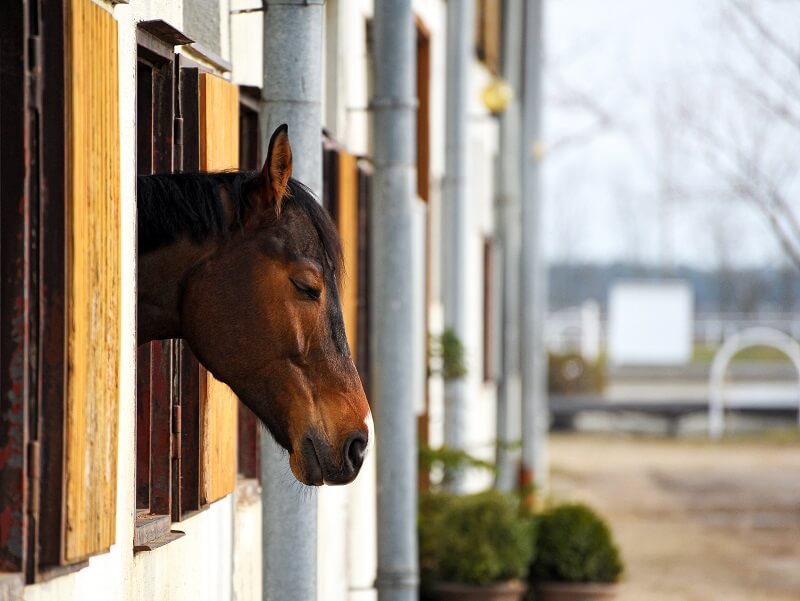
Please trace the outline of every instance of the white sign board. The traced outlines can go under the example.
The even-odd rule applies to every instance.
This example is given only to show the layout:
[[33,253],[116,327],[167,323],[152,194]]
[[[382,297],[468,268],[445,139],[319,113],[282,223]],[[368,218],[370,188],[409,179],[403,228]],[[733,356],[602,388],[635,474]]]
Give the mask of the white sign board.
[[677,280],[660,281],[624,281],[613,284],[609,294],[609,308],[607,353],[610,363],[616,365],[675,365],[688,363],[692,358],[693,336],[693,293],[688,282]]

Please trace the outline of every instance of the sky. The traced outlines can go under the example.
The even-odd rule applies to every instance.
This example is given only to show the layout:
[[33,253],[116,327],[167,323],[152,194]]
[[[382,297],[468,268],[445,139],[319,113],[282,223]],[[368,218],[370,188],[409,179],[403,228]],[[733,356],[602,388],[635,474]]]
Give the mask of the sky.
[[[765,166],[786,169],[785,157],[800,148],[800,131],[786,132],[747,108],[721,76],[722,64],[734,64],[755,81],[762,77],[758,65],[751,65],[739,39],[732,36],[730,21],[726,19],[727,0],[546,0],[545,9],[546,60],[543,138],[547,149],[543,170],[545,246],[551,261],[604,263],[619,260],[659,265],[688,265],[699,267],[781,265],[787,262],[766,219],[750,203],[732,197],[706,163],[680,115],[689,110],[695,123],[713,126],[740,141],[755,131],[769,131],[769,143],[762,154]],[[800,0],[760,0],[755,4],[765,20],[795,49],[800,51]],[[780,181],[789,197],[800,200],[798,182],[789,177]],[[780,59],[765,54],[780,75],[800,82],[800,72],[781,71]]]

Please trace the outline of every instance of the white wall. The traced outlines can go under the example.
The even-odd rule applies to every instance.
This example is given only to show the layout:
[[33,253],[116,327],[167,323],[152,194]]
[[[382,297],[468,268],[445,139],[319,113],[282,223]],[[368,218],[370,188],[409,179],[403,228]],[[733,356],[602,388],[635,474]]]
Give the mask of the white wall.
[[[481,92],[491,79],[491,73],[475,58],[470,70],[470,91],[468,109],[468,202],[462,209],[468,212],[469,232],[469,248],[464,259],[469,279],[467,283],[468,291],[463,300],[467,308],[469,325],[463,340],[467,370],[465,408],[466,423],[465,443],[467,453],[493,462],[496,436],[496,385],[483,381],[483,240],[493,234],[494,175],[499,131],[497,120],[491,116],[481,102]],[[441,182],[444,172],[444,116],[446,97],[444,70],[445,66],[445,38],[442,34],[432,48],[432,158],[435,196],[432,200],[432,225],[435,235],[432,247],[433,259],[431,279],[434,296],[429,315],[432,333],[440,333],[444,322],[441,303],[441,248],[437,240],[441,231]],[[430,445],[435,446],[443,444],[444,410],[444,388],[439,378],[433,378],[429,386],[430,416]],[[466,491],[479,491],[492,485],[492,473],[481,469],[468,470],[464,484]],[[444,30],[444,4],[441,5],[440,26]]]
[[[319,491],[318,520],[318,597],[327,601],[370,601],[376,598],[374,586],[377,559],[376,522],[375,457],[373,453],[366,460],[356,481],[346,487],[324,487]],[[368,153],[368,70],[366,36],[366,22],[371,15],[372,3],[361,0],[328,0],[325,7],[325,38],[323,62],[324,77],[323,90],[323,118],[325,129],[352,154]]]
[[[468,376],[468,391],[466,413],[466,449],[470,454],[488,461],[494,461],[496,432],[496,388],[494,384],[483,380],[484,326],[484,265],[483,256],[485,239],[492,236],[494,225],[494,184],[499,128],[497,119],[489,114],[481,101],[481,92],[491,80],[492,76],[482,64],[474,59],[471,70],[470,93],[468,113],[469,126],[468,185],[470,189],[470,243],[469,254],[466,260],[469,291],[465,300],[470,317],[467,321],[470,325],[466,335],[465,346],[467,353]],[[493,475],[485,469],[473,469],[467,475],[465,482],[466,491],[476,491],[486,489],[492,485]]]
[[256,487],[243,498],[237,493],[235,498],[233,560],[233,601],[261,601],[262,595],[262,556],[261,552],[262,544],[262,508],[260,496],[260,487]]
[[674,280],[654,282],[632,281],[614,283],[609,293],[608,352],[609,361],[613,364],[663,365],[688,363],[691,359],[693,348],[693,296],[689,282]]
[[[263,76],[263,12],[253,12],[230,15],[230,45],[231,61],[233,65],[232,80],[235,84],[262,87]],[[242,10],[250,8],[259,8],[262,0],[230,0],[231,10]]]

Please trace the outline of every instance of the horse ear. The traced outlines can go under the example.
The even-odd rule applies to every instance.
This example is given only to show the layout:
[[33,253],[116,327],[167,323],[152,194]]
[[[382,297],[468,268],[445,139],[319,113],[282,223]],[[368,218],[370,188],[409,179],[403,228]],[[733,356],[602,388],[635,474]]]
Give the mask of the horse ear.
[[292,153],[289,141],[287,124],[282,124],[273,133],[269,143],[269,147],[266,160],[262,169],[262,177],[266,185],[266,194],[274,205],[276,213],[280,214],[282,201],[287,193],[288,183],[292,173]]

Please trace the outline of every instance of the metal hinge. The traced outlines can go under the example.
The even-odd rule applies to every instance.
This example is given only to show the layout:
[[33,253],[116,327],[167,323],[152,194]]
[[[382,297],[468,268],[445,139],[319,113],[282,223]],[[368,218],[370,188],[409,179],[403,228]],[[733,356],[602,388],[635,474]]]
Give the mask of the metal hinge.
[[37,441],[30,441],[28,444],[28,472],[31,478],[38,479],[41,475],[41,444]]
[[38,100],[38,91],[40,83],[41,69],[40,63],[41,51],[41,40],[39,36],[35,35],[30,35],[27,40],[28,48],[28,72],[27,76],[31,102],[36,107]]
[[172,432],[175,434],[181,434],[181,406],[173,403],[172,408]]
[[41,474],[41,444],[37,441],[30,441],[27,446],[28,476],[30,480],[31,490],[29,509],[32,516],[38,516],[39,512],[39,496],[38,491]]
[[174,154],[173,154],[176,170],[183,171],[183,129],[184,121],[182,117],[176,117],[174,120],[174,136],[173,140]]
[[172,422],[171,453],[172,459],[179,459],[181,456],[181,405],[172,405]]

